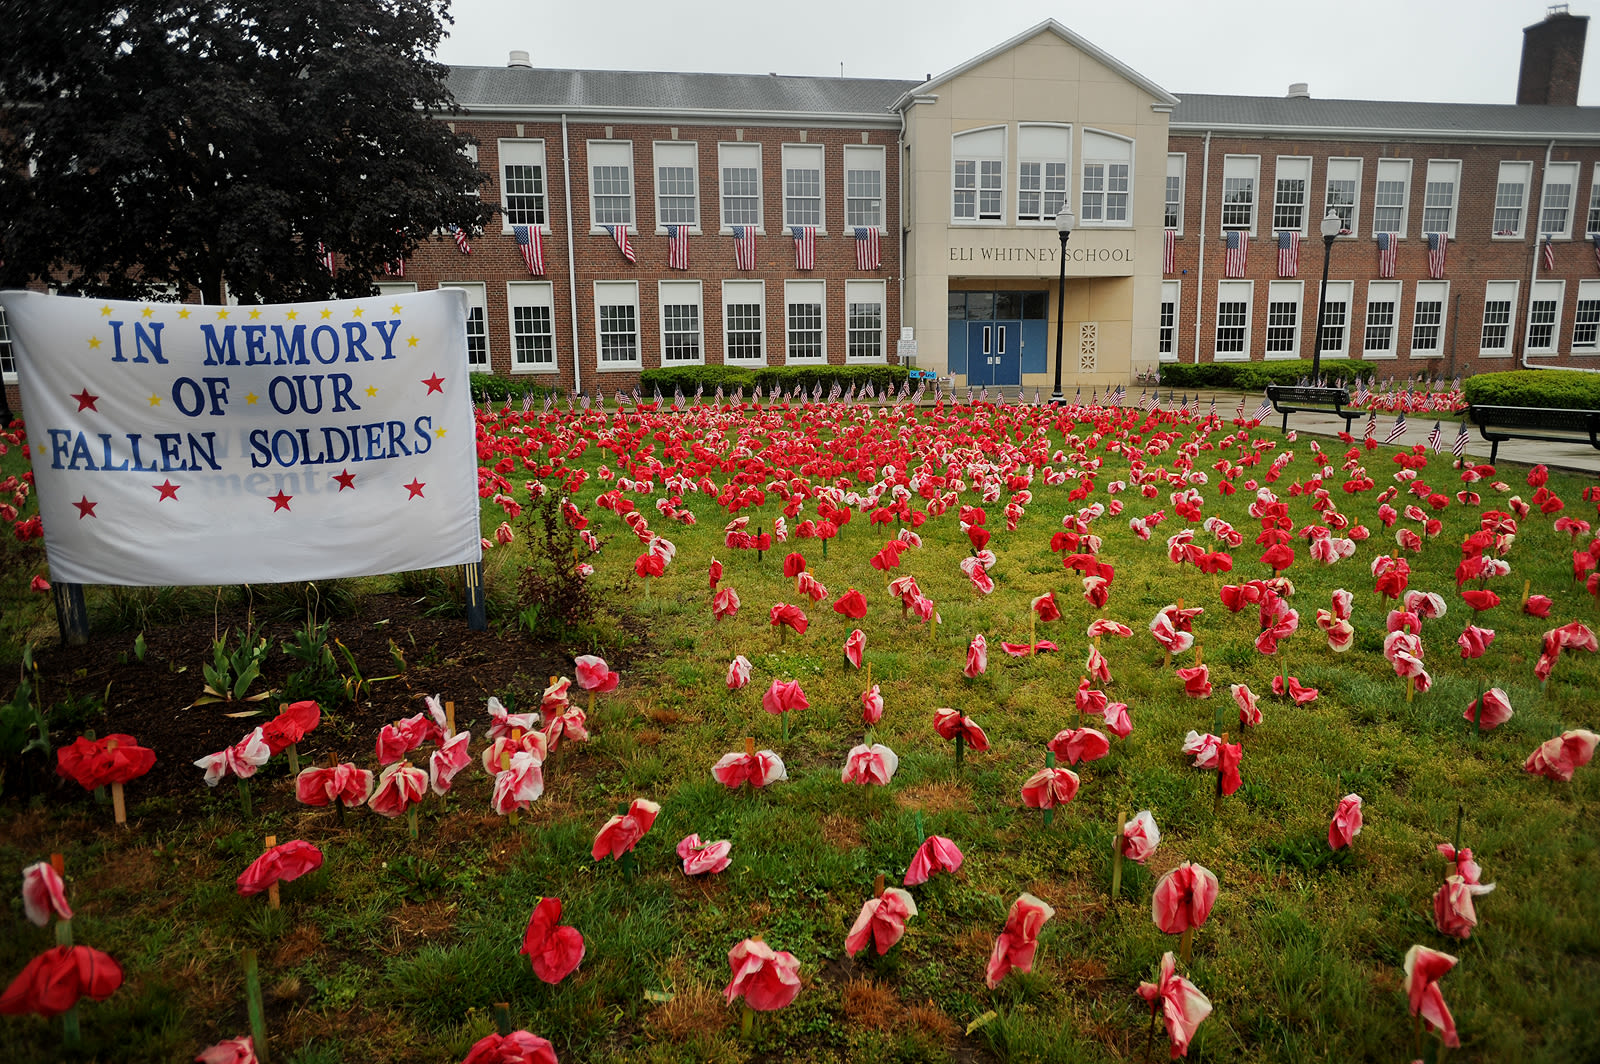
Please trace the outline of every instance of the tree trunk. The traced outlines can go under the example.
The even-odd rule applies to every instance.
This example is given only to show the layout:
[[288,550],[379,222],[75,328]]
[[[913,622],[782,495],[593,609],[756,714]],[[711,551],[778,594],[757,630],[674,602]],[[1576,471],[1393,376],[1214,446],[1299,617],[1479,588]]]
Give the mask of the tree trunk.
[[200,286],[200,292],[203,303],[209,305],[220,305],[224,303],[224,279],[220,267],[208,264],[203,267],[203,273]]

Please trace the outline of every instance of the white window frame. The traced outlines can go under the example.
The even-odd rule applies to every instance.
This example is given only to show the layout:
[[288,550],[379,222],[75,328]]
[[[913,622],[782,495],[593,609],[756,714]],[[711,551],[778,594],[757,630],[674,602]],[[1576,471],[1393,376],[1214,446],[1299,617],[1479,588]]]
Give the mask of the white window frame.
[[[642,344],[638,281],[603,281],[597,280],[593,282],[593,306],[595,366],[598,372],[626,370],[639,370],[642,366]],[[630,306],[633,311],[633,345],[634,357],[631,361],[603,359],[602,306]]]
[[[1160,310],[1158,314],[1158,362],[1176,362],[1178,358],[1177,347],[1180,333],[1179,329],[1181,313],[1181,280],[1164,280],[1162,284]],[[1170,326],[1164,325],[1160,322],[1166,313],[1165,307],[1171,305],[1172,320]],[[1163,342],[1161,333],[1170,329],[1170,337]],[[1162,350],[1162,342],[1167,344],[1167,350]]]
[[[1445,159],[1430,159],[1427,164],[1424,187],[1424,201],[1422,209],[1421,233],[1424,238],[1431,232],[1443,232],[1451,239],[1455,239],[1459,202],[1462,165],[1461,160]],[[1430,209],[1439,209],[1440,205],[1429,203],[1429,187],[1447,182],[1451,185],[1448,207],[1448,224],[1444,230],[1429,227],[1428,213]]]
[[[1251,333],[1253,318],[1253,300],[1254,282],[1247,280],[1226,280],[1218,282],[1216,305],[1214,309],[1213,344],[1213,360],[1218,362],[1231,361],[1249,361],[1251,354]],[[1220,349],[1221,312],[1223,303],[1235,303],[1244,302],[1242,346],[1238,351],[1224,351]]]
[[727,210],[728,190],[726,182],[726,169],[751,169],[746,165],[729,166],[730,161],[743,164],[750,161],[736,156],[753,153],[756,182],[756,229],[758,235],[765,235],[764,222],[764,210],[762,146],[759,142],[718,142],[718,204],[719,232],[724,235],[731,235],[733,225],[744,225],[749,223],[730,221]]
[[[699,145],[696,140],[652,141],[652,165],[654,184],[655,232],[659,235],[665,235],[667,224],[689,224],[691,235],[701,235],[701,226],[698,153]],[[693,205],[691,220],[687,223],[667,220],[663,215],[663,201],[665,194],[662,185],[662,170],[664,166],[681,168],[687,161],[692,174],[691,184]]]
[[[1136,176],[1134,166],[1136,142],[1131,138],[1094,127],[1085,127],[1082,132],[1080,151],[1083,160],[1079,166],[1078,213],[1078,226],[1086,228],[1120,229],[1133,227],[1135,220],[1134,192]],[[1099,218],[1092,218],[1087,206],[1090,189],[1089,167],[1104,167],[1098,194],[1103,197]],[[1108,153],[1095,150],[1091,138],[1119,144],[1125,152],[1125,158],[1114,158]],[[1127,166],[1126,188],[1119,192],[1113,191],[1111,166]],[[1125,206],[1122,218],[1112,218],[1112,195],[1123,195]]]
[[[1574,217],[1577,211],[1579,182],[1581,178],[1581,164],[1577,162],[1551,162],[1545,169],[1540,201],[1538,233],[1541,239],[1547,235],[1555,240],[1571,239]],[[1568,189],[1568,201],[1565,210],[1564,224],[1559,228],[1549,228],[1546,223],[1547,204],[1550,198],[1551,188],[1564,183]]]
[[[657,296],[660,366],[706,365],[703,292],[700,280],[659,280]],[[667,306],[693,306],[695,310],[694,332],[696,355],[692,358],[669,358]],[[674,334],[687,334],[687,330],[673,329]]]
[[1323,217],[1334,206],[1331,185],[1334,180],[1352,183],[1349,192],[1352,201],[1349,205],[1350,216],[1346,232],[1339,235],[1352,240],[1360,230],[1360,191],[1364,177],[1364,157],[1332,157],[1327,160],[1325,171]]
[[810,143],[786,143],[781,146],[781,173],[783,204],[783,226],[786,231],[792,226],[813,224],[790,215],[790,196],[789,170],[808,170],[813,168],[807,165],[792,165],[814,161],[817,174],[817,219],[815,224],[817,236],[827,236],[826,223],[826,153],[823,145]]
[[[1530,354],[1555,354],[1559,352],[1566,280],[1541,278],[1532,284],[1524,329],[1524,352]],[[1534,346],[1533,338],[1535,307],[1541,302],[1553,303],[1549,321],[1550,331],[1549,342]]]
[[[1409,200],[1411,187],[1413,160],[1408,158],[1380,158],[1375,168],[1372,233],[1374,237],[1381,232],[1388,232],[1400,239],[1405,239],[1409,225]],[[1379,188],[1386,180],[1392,183],[1398,181],[1401,188],[1400,218],[1396,229],[1380,228],[1379,217],[1380,206],[1378,200]]]
[[[1490,357],[1508,357],[1512,356],[1515,337],[1515,320],[1520,290],[1520,280],[1491,280],[1486,282],[1481,323],[1479,355]],[[1488,315],[1491,302],[1505,302],[1507,309],[1503,327],[1505,331],[1504,345],[1499,347],[1484,347],[1484,333],[1489,325]],[[1500,323],[1496,323],[1496,328],[1501,327]]]
[[[1225,155],[1223,159],[1222,179],[1220,183],[1221,195],[1219,214],[1220,233],[1225,234],[1231,230],[1243,231],[1252,236],[1256,235],[1260,204],[1260,155]],[[1251,199],[1248,224],[1241,224],[1236,220],[1231,223],[1227,221],[1228,207],[1228,184],[1229,180],[1238,181],[1249,177],[1251,184]]]
[[[1591,355],[1600,354],[1600,279],[1583,279],[1579,281],[1574,313],[1571,352],[1576,355]],[[1588,320],[1584,321],[1580,316],[1585,313],[1582,305],[1587,302],[1593,305],[1587,312]],[[1580,329],[1591,334],[1580,342]]]
[[[1018,227],[1053,227],[1058,212],[1045,211],[1046,197],[1050,195],[1046,167],[1051,164],[1059,164],[1062,168],[1061,204],[1065,206],[1072,202],[1072,125],[1064,123],[1030,122],[1018,122],[1017,164],[1015,175],[1015,216]],[[1041,198],[1038,217],[1024,218],[1022,205],[1023,187],[1023,166],[1034,163],[1040,167],[1038,194]],[[1026,145],[1027,133],[1029,129],[1050,130],[1064,139],[1064,152],[1057,156],[1028,151]]]
[[16,383],[17,377],[14,346],[9,333],[9,325],[3,307],[0,307],[0,382],[7,383]]
[[415,293],[419,290],[417,283],[408,281],[380,281],[375,283],[380,296],[402,295]]
[[[886,282],[879,280],[847,280],[844,284],[844,319],[846,331],[846,364],[887,364],[887,317]],[[856,334],[868,334],[869,330],[858,330],[853,327],[850,312],[852,304],[874,304],[878,306],[878,325],[876,340],[878,351],[876,356],[854,356],[851,351]]]
[[[1362,360],[1387,360],[1397,358],[1400,313],[1403,302],[1403,284],[1398,280],[1372,280],[1367,283],[1366,306],[1363,318],[1363,339],[1361,354]],[[1385,347],[1368,349],[1367,342],[1372,325],[1373,307],[1380,302],[1391,304],[1388,341]]]
[[[1532,161],[1501,161],[1497,173],[1495,196],[1490,219],[1491,238],[1498,240],[1523,240],[1525,233],[1529,207],[1532,167]],[[1505,230],[1497,228],[1499,210],[1504,209],[1500,205],[1501,189],[1511,185],[1520,186],[1520,202],[1517,208],[1518,216],[1515,230]]]
[[[1177,178],[1176,222],[1175,231],[1177,236],[1182,236],[1184,231],[1184,205],[1186,186],[1186,175],[1187,157],[1186,153],[1169,153],[1167,157],[1166,184],[1169,188],[1173,178]],[[1163,225],[1165,229],[1166,203],[1173,202],[1165,198],[1165,187],[1164,190]]]
[[[469,143],[462,146],[460,150],[462,155],[477,169],[479,162],[479,145],[475,143]],[[475,198],[481,199],[481,185],[476,185],[464,191],[464,195]],[[30,158],[29,162],[30,168],[29,176],[34,177],[34,159]]]
[[[1311,210],[1311,180],[1312,158],[1303,156],[1277,156],[1275,162],[1272,232],[1293,232],[1306,233]],[[1278,222],[1279,206],[1284,202],[1283,181],[1302,181],[1299,225],[1279,227]]]
[[[1264,358],[1270,360],[1288,360],[1300,358],[1304,330],[1304,282],[1300,280],[1274,280],[1268,282],[1268,302],[1264,338]],[[1273,342],[1272,331],[1275,327],[1272,320],[1273,306],[1275,304],[1292,303],[1295,309],[1295,319],[1293,327],[1292,344],[1287,350],[1272,350],[1270,346]]]
[[[722,285],[723,358],[724,365],[755,366],[768,364],[768,339],[766,331],[766,295],[765,282],[760,280],[723,280]],[[758,359],[732,357],[733,346],[730,342],[730,307],[752,305],[758,306],[758,325],[757,334],[760,339],[760,355]]]
[[[878,178],[877,219],[876,224],[860,223],[867,227],[876,228],[880,234],[886,233],[887,202],[886,163],[886,151],[882,145],[845,145],[843,151],[844,190],[841,197],[842,221],[841,232],[847,236],[852,235],[858,223],[852,222],[850,215],[850,173],[875,171]],[[860,165],[864,159],[868,165]]]
[[[828,363],[828,348],[827,331],[828,323],[826,282],[821,280],[785,280],[784,300],[785,364],[821,365]],[[817,305],[820,318],[820,341],[818,357],[798,357],[792,351],[792,331],[790,327],[790,307],[803,303],[807,305]],[[796,295],[808,296],[815,295],[816,299],[806,298],[797,302]]]
[[502,234],[510,235],[515,224],[531,224],[513,220],[510,202],[509,179],[506,171],[508,166],[524,166],[537,168],[540,192],[530,195],[538,200],[543,219],[538,225],[543,233],[550,233],[551,202],[549,176],[545,144],[542,139],[526,138],[503,138],[497,141],[498,179],[500,194]]
[[[486,283],[479,281],[440,281],[438,289],[458,289],[467,292],[469,303],[467,328],[469,371],[476,373],[492,373],[492,350],[487,323]],[[472,341],[475,335],[482,337],[483,359],[481,363],[472,361]],[[472,317],[475,310],[479,315],[479,324],[475,334]]]
[[[1449,280],[1426,280],[1416,282],[1413,299],[1413,318],[1408,357],[1415,359],[1443,358],[1445,354],[1444,346],[1449,304]],[[1439,306],[1439,320],[1436,325],[1420,323],[1420,316],[1422,304],[1437,302]],[[1437,344],[1431,348],[1419,348],[1416,343],[1420,330],[1429,328],[1437,329]]]
[[1585,230],[1585,235],[1589,238],[1600,234],[1600,162],[1594,164]]
[[[1321,358],[1348,358],[1353,321],[1352,307],[1354,283],[1346,280],[1330,280],[1323,290],[1318,309],[1319,316],[1323,314],[1323,305],[1343,307],[1343,319],[1340,344],[1337,348],[1321,350]],[[1325,339],[1331,314],[1324,318],[1321,331],[1324,335],[1320,339]],[[1319,344],[1319,337],[1313,332],[1313,349]]]
[[595,157],[596,149],[601,149],[602,157],[613,154],[622,149],[626,151],[628,218],[625,224],[630,233],[638,234],[638,210],[636,184],[636,172],[632,140],[588,140],[587,144],[586,161],[588,169],[588,185],[590,228],[590,235],[603,235],[607,233],[605,226],[623,224],[622,222],[602,222],[598,219],[596,209],[596,165],[613,166],[619,165],[614,161],[603,161],[597,164]]
[[[1009,143],[1008,128],[1004,125],[990,125],[952,133],[951,143],[950,214],[952,226],[1003,226],[1007,224],[1004,180]],[[957,191],[956,178],[960,164],[966,162],[973,163],[973,213],[971,217],[963,217],[957,213]],[[982,210],[985,163],[997,164],[990,171],[999,175],[1000,185],[997,192],[998,213],[995,217],[985,218]],[[997,132],[1001,149],[997,155],[989,152],[961,151],[963,142],[970,144],[979,141],[981,134],[989,134],[991,139]]]
[[[558,372],[559,358],[555,325],[555,308],[552,283],[547,281],[507,281],[507,334],[511,363],[510,370],[512,374],[552,374]],[[523,361],[517,322],[517,310],[521,308],[545,308],[548,312],[549,359],[545,361]]]

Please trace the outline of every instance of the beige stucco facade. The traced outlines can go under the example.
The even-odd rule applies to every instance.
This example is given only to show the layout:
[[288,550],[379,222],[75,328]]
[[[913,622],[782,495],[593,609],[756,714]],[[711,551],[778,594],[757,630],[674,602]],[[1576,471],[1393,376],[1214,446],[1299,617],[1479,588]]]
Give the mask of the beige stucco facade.
[[[1081,219],[1084,137],[1127,144],[1130,206],[1126,223],[1078,224],[1067,245],[1062,382],[1065,392],[1130,382],[1134,366],[1154,362],[1158,337],[1168,120],[1174,97],[1051,21],[918,88],[899,103],[905,119],[901,217],[906,228],[904,322],[915,329],[918,368],[936,370],[960,385],[984,379],[966,364],[966,350],[952,351],[962,332],[949,321],[949,292],[989,290],[1048,291],[1048,351],[1042,373],[1036,347],[1020,368],[1022,388],[1051,390],[1054,378],[1060,240],[1052,217],[1019,221],[1019,134],[1026,125],[1048,125],[1068,144],[1066,201]],[[1004,144],[1000,218],[970,221],[956,217],[952,173],[957,135],[987,128],[986,145]]]

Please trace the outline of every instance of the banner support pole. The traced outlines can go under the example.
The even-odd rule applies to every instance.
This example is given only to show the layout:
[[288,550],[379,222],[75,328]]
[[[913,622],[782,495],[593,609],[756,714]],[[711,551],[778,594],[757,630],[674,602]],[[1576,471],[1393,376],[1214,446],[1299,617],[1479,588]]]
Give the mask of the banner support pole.
[[89,639],[89,628],[83,584],[56,582],[51,587],[58,623],[58,628],[62,644],[68,646],[82,646],[87,644]]
[[463,564],[463,585],[465,597],[466,617],[469,631],[484,631],[487,627],[486,605],[481,574],[481,562],[472,562]]

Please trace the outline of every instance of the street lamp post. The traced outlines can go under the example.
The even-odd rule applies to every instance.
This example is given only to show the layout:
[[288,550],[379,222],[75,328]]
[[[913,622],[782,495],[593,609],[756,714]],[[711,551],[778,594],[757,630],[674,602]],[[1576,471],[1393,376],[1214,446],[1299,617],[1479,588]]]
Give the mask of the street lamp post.
[[1060,245],[1060,262],[1057,307],[1057,334],[1056,338],[1054,390],[1051,399],[1052,404],[1064,402],[1064,395],[1062,389],[1062,357],[1064,322],[1065,262],[1067,246],[1075,221],[1075,217],[1068,206],[1064,204],[1055,219]]
[[1336,211],[1330,209],[1321,221],[1319,229],[1323,238],[1325,250],[1321,284],[1319,291],[1319,311],[1312,363],[1311,384],[1315,386],[1320,374],[1320,356],[1327,305],[1326,289],[1331,251],[1335,238],[1342,229],[1342,219]]

